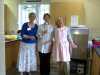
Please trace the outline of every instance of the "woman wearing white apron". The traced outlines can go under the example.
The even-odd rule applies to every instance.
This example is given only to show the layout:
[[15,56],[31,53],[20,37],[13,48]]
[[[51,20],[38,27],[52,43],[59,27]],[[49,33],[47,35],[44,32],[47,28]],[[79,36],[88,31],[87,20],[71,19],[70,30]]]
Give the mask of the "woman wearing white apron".
[[52,53],[53,51],[53,60],[59,64],[59,73],[60,71],[59,75],[70,75],[70,45],[75,48],[77,47],[73,42],[73,41],[69,32],[69,28],[64,25],[63,23],[63,19],[60,17],[56,20],[56,24],[57,28],[55,29],[54,36],[54,47]]
[[21,30],[21,35],[22,39],[20,43],[19,57],[18,62],[18,70],[21,74],[22,75],[25,73],[25,75],[27,74],[27,75],[31,74],[28,72],[35,71],[37,70],[36,53],[35,55],[36,51],[35,53],[36,50],[37,38],[36,34],[37,36],[37,32],[38,28],[37,24],[34,23],[34,21],[36,17],[34,13],[30,13],[29,16],[29,22],[24,23]]

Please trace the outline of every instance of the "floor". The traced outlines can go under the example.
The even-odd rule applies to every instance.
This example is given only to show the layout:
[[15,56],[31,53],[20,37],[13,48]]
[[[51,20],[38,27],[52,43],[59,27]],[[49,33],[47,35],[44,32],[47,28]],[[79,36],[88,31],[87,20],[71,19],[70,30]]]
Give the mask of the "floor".
[[[58,72],[58,66],[56,64],[52,64],[51,66],[51,70],[50,75],[59,75]],[[17,70],[17,69],[14,68],[9,71],[7,71],[6,75],[20,75]],[[32,75],[39,75],[39,65],[38,67],[38,71],[31,74]],[[85,74],[77,74],[73,73],[73,74],[71,72],[71,75],[83,75]]]
[[[6,72],[6,75],[20,75],[17,70],[17,69],[14,68],[12,69],[11,70]],[[50,75],[58,75],[57,66],[56,65],[52,65],[51,68],[51,70]],[[38,66],[38,71],[36,72],[31,73],[31,75],[39,75],[39,68]]]
[[[13,71],[6,74],[7,75],[20,75],[17,71]],[[51,72],[50,75],[58,75],[58,73],[56,72]],[[31,73],[31,75],[39,75],[39,72],[33,72],[35,73]]]

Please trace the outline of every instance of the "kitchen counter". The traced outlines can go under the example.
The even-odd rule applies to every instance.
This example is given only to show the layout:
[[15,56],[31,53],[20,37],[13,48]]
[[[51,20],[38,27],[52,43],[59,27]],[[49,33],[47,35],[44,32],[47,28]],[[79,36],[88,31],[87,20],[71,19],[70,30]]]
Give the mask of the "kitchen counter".
[[9,39],[11,40],[5,40],[5,46],[12,46],[16,44],[16,42],[19,42],[19,40],[13,40]]
[[17,35],[5,35],[5,42],[9,42],[17,40]]
[[19,40],[17,40],[17,35],[5,35],[5,45],[7,46],[14,45],[15,42]]
[[13,42],[18,40],[8,39],[7,39],[6,38],[5,43],[8,43]]

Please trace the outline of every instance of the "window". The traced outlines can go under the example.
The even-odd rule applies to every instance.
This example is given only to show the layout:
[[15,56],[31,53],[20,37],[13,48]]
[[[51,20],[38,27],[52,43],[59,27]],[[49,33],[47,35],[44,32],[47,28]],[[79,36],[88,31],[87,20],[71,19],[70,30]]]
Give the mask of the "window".
[[45,4],[46,5],[43,4],[39,6],[41,7],[38,9],[40,9],[39,12],[39,17],[38,21],[39,19],[39,24],[41,24],[45,21],[43,21],[43,17],[44,13],[50,13],[49,8],[50,8],[49,5]]
[[28,21],[28,15],[31,11],[32,12],[36,13],[37,18],[36,16],[36,21],[35,22],[39,25],[43,23],[44,21],[43,22],[43,17],[44,13],[50,13],[50,4],[32,4],[30,5],[26,4],[28,5],[24,4],[23,5],[19,5],[18,19],[18,30],[20,30],[23,24],[24,23]]

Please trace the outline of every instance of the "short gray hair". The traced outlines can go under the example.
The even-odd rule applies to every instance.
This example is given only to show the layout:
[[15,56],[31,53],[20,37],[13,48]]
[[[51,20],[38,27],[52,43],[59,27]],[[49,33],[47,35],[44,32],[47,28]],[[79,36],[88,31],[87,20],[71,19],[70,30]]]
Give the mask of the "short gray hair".
[[32,17],[36,17],[36,14],[34,12],[30,12],[32,13],[29,13],[29,17],[34,16]]

